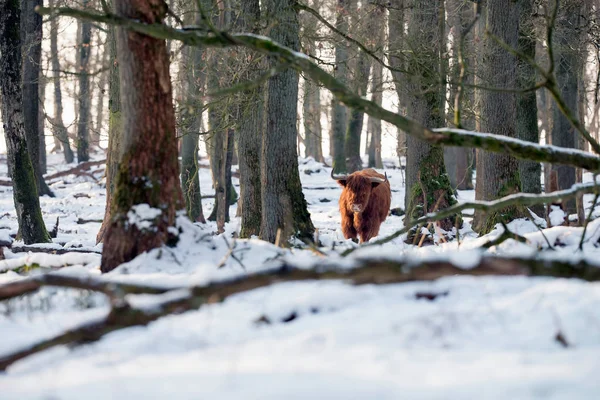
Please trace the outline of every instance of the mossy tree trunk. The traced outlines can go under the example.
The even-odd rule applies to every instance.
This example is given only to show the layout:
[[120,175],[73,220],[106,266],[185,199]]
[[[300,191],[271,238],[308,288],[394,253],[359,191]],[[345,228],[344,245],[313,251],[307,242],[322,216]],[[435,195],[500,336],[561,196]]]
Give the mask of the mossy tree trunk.
[[[121,97],[123,116],[123,157],[116,176],[116,185],[111,204],[112,217],[104,239],[101,270],[107,272],[145,252],[163,245],[172,245],[178,240],[173,230],[177,214],[185,208],[179,177],[178,152],[175,138],[175,119],[169,70],[169,58],[165,41],[122,29],[118,29],[117,36]],[[149,23],[162,23],[167,11],[164,0],[115,0],[115,9],[119,15]]]
[[[261,145],[264,128],[265,84],[242,93],[239,106],[238,151],[240,178],[240,198],[239,209],[241,220],[240,238],[249,238],[260,234],[262,208],[261,203],[261,178],[260,174],[261,162]],[[240,30],[259,33],[260,11],[259,0],[242,0],[240,14],[238,18]],[[264,69],[264,58],[251,51],[244,50],[245,58],[248,62],[249,67],[244,78],[250,81],[257,78]]]
[[[407,63],[408,73],[405,77],[407,81],[407,114],[417,121],[430,128],[443,126],[445,119],[445,87],[439,83],[443,77],[444,70],[441,57],[445,41],[441,36],[444,12],[443,1],[439,0],[434,2],[419,0],[409,1],[407,47],[412,50]],[[406,194],[405,201],[407,218],[412,221],[427,213],[445,208],[456,203],[444,164],[443,149],[438,146],[433,146],[412,136],[407,136]],[[454,217],[440,221],[440,227],[445,230],[451,230],[456,222]]]
[[[336,173],[346,172],[346,163],[345,140],[347,125],[347,109],[342,103],[334,99],[332,102],[332,132],[331,139],[333,144],[332,147],[333,168]],[[343,83],[347,83],[348,67],[348,51],[347,44],[343,41],[339,41],[335,47],[335,60],[334,77]],[[337,0],[336,9],[335,8],[336,15],[335,28],[343,32],[347,32],[349,24],[348,10],[349,8],[349,0]]]
[[[183,50],[180,67],[181,79],[181,96],[183,103],[180,108],[182,141],[181,146],[181,175],[182,185],[188,217],[193,221],[206,223],[202,207],[199,176],[198,159],[199,135],[202,122],[202,101],[199,95],[204,89],[205,75],[202,71],[203,61],[202,62],[203,48],[186,46]],[[186,13],[189,22],[199,24],[200,20],[199,12]]]
[[109,72],[109,100],[108,107],[109,115],[107,161],[106,162],[106,203],[104,219],[96,239],[97,243],[102,242],[107,228],[111,220],[111,206],[116,184],[116,175],[118,171],[120,161],[123,155],[123,126],[121,108],[120,77],[119,76],[119,61],[117,53],[116,28],[111,25],[108,32],[107,42],[108,46],[110,67]]
[[7,146],[8,167],[11,172],[13,185],[13,195],[20,234],[25,244],[50,242],[51,240],[42,218],[33,165],[28,151],[24,125],[22,80],[22,52],[14,50],[21,48],[20,32],[21,12],[19,0],[0,0],[0,65],[3,74],[0,83],[1,108],[4,133]]
[[[50,18],[50,54],[52,69],[52,78],[54,89],[54,117],[52,123],[54,136],[58,138],[62,148],[66,163],[72,163],[74,160],[74,155],[70,145],[67,130],[63,121],[63,113],[62,96],[60,76],[61,65],[58,55],[58,18]],[[53,8],[55,0],[49,0],[49,6]]]
[[[260,238],[274,243],[277,239],[279,229],[283,242],[292,235],[307,240],[313,240],[314,229],[303,193],[298,169],[296,141],[298,136],[296,126],[298,91],[298,71],[288,70],[269,79],[268,83],[266,117],[267,124],[262,143],[261,173],[262,193],[262,217]],[[267,18],[272,22],[267,35],[277,42],[297,51],[299,47],[299,29],[297,13],[294,7],[295,0],[267,0],[265,9],[268,13]],[[270,68],[279,64],[278,57],[273,57],[269,59]]]
[[[520,192],[519,164],[515,158],[509,155],[479,151],[476,188],[476,200],[491,200],[514,193]],[[517,136],[517,127],[516,120],[517,114],[516,95],[510,92],[492,91],[481,91],[481,132],[491,132],[513,138]],[[516,56],[504,50],[489,36],[485,37],[483,51],[483,57],[480,72],[483,82],[487,86],[510,89],[517,86],[517,60]],[[487,1],[487,30],[513,48],[518,48],[519,4],[511,1]],[[476,212],[473,224],[473,229],[483,234],[488,233],[499,222],[513,219],[521,214],[521,210],[514,207],[492,213]]]
[[33,166],[38,194],[53,196],[52,192],[44,181],[41,166],[40,138],[43,133],[40,129],[39,94],[39,85],[41,54],[42,28],[42,17],[34,11],[35,7],[43,5],[42,0],[21,0],[21,20],[20,24],[22,43],[22,82],[24,125],[28,149]]

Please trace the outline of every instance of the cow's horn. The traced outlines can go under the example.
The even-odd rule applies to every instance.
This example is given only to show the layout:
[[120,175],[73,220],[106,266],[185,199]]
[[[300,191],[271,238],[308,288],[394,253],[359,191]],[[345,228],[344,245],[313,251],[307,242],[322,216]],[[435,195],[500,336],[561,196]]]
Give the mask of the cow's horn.
[[385,175],[385,178],[374,177],[370,177],[371,182],[374,183],[385,183],[387,180],[387,175]]
[[348,176],[349,175],[334,175],[334,169],[332,168],[331,174],[331,178],[334,180],[347,180]]

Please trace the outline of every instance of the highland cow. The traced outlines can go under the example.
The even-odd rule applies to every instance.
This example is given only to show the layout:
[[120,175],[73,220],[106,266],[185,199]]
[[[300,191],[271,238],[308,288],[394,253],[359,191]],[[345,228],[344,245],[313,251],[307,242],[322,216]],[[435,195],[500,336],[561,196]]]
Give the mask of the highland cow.
[[359,235],[361,244],[378,235],[381,223],[387,218],[391,203],[391,190],[387,175],[380,174],[373,169],[367,169],[348,175],[334,175],[332,170],[331,177],[344,187],[339,202],[341,217],[341,227],[345,238],[355,240]]

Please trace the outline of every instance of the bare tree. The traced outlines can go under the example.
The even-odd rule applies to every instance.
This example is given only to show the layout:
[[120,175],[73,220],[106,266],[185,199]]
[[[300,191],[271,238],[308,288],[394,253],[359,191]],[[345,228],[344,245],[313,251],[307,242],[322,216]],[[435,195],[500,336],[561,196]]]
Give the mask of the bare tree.
[[24,122],[22,79],[22,57],[21,52],[16,50],[21,48],[20,30],[21,12],[19,0],[0,0],[0,69],[4,72],[0,81],[1,106],[3,126],[8,152],[8,166],[12,176],[13,188],[13,194],[20,234],[26,244],[50,242],[51,240],[43,221],[36,184],[34,169],[27,147]]

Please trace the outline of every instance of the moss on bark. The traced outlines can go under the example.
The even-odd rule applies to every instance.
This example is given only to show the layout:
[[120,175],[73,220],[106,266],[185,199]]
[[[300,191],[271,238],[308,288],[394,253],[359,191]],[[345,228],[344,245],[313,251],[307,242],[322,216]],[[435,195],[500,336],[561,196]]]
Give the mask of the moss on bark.
[[[411,221],[416,220],[426,214],[441,210],[458,203],[453,194],[453,190],[443,162],[443,148],[439,146],[432,146],[428,155],[422,160],[418,175],[417,182],[411,187],[407,189],[409,193],[406,210],[406,218]],[[439,224],[442,229],[449,231],[457,225],[457,217],[459,226],[461,223],[460,215],[456,214],[439,221]]]

